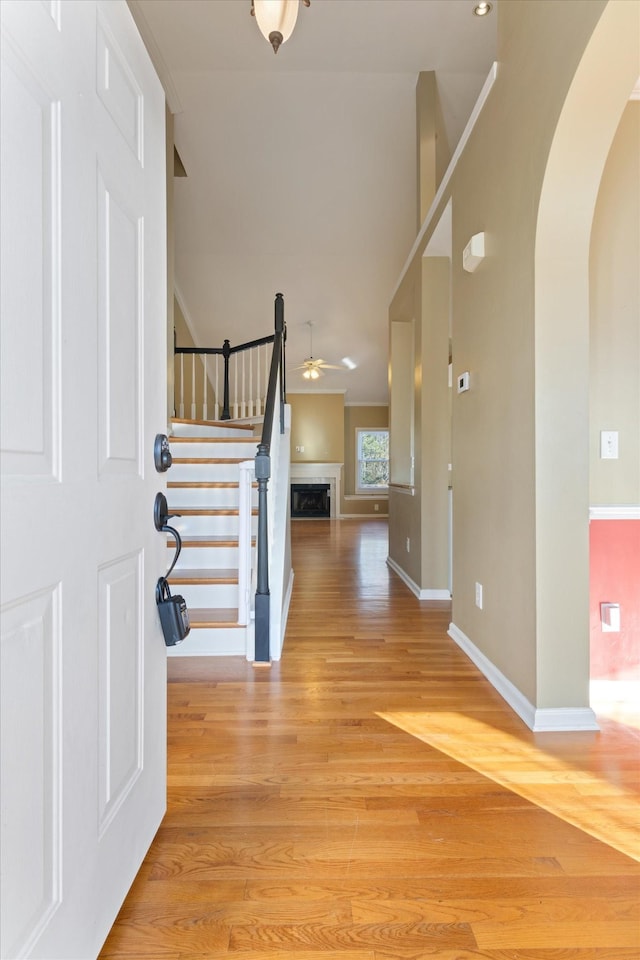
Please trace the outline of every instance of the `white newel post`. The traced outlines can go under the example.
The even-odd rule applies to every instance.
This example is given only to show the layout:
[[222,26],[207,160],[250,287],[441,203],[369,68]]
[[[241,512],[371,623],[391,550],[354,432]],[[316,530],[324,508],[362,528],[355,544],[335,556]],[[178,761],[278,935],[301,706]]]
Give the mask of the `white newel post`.
[[214,409],[214,420],[217,421],[219,420],[219,355],[215,354],[215,386]]
[[208,420],[207,388],[208,382],[207,359],[207,354],[204,354],[203,367],[203,420]]
[[179,415],[179,419],[184,419],[184,354],[180,354],[180,392]]
[[192,381],[192,389],[191,412],[191,419],[194,420],[196,419],[197,406],[196,403],[196,365],[195,363],[196,355],[192,353],[192,369],[191,373]]
[[239,521],[238,544],[238,622],[243,625],[249,624],[251,606],[251,565],[252,549],[251,542],[252,490],[255,462],[250,460],[240,463],[239,488]]

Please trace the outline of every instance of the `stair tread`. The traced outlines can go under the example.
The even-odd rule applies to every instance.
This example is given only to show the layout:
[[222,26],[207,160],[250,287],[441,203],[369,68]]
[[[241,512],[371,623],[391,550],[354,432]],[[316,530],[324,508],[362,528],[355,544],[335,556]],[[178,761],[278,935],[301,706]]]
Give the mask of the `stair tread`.
[[169,444],[250,444],[254,443],[257,447],[260,439],[254,436],[240,437],[201,436],[203,437],[172,436]]
[[[173,516],[237,516],[239,512],[238,508],[226,507],[207,507],[203,506],[199,507],[183,507],[171,504],[170,509]],[[257,508],[252,508],[252,515],[257,516],[258,512]]]
[[221,569],[211,568],[202,569],[194,568],[182,568],[174,571],[169,578],[169,584],[186,584],[197,585],[199,584],[238,583],[238,568],[219,568]]
[[238,624],[238,612],[237,608],[189,608],[189,620],[192,628],[199,628],[218,627],[222,626],[229,627],[240,627],[243,625]]
[[195,426],[214,427],[226,429],[236,429],[254,432],[254,426],[251,424],[241,424],[233,421],[207,420],[194,420],[183,418],[172,417],[171,422],[175,424],[181,424],[189,426]]
[[[239,543],[238,536],[220,534],[216,535],[202,534],[204,535],[191,535],[182,537],[182,544],[183,548],[190,547],[200,548],[213,547],[237,547]],[[176,546],[173,540],[167,540],[167,547],[174,551]],[[255,543],[255,537],[252,537],[252,542]]]
[[172,461],[174,465],[179,464],[205,464],[209,465],[214,464],[239,464],[251,459],[251,457],[227,458],[207,458],[193,457],[181,458],[173,457]]
[[168,481],[167,488],[178,489],[231,489],[239,487],[239,481],[220,481],[216,482],[206,481]]

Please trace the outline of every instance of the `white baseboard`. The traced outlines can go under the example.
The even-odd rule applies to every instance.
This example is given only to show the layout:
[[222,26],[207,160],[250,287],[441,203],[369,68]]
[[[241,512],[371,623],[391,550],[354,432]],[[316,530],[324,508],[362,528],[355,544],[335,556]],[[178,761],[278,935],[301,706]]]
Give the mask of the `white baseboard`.
[[514,711],[533,732],[584,731],[595,731],[599,730],[594,711],[590,708],[551,708],[541,709],[534,707],[521,692],[475,645],[455,624],[450,623],[448,634],[473,662]]
[[590,520],[636,520],[640,519],[640,505],[592,505],[589,509],[589,514]]
[[383,518],[388,519],[388,513],[378,512],[374,512],[370,513],[361,513],[357,514],[341,513],[337,519],[376,519]]
[[585,708],[556,708],[536,709],[533,730],[535,732],[543,732],[596,731],[600,730],[595,713],[589,706]]
[[409,588],[419,600],[442,600],[449,601],[452,597],[447,589],[426,588],[420,588],[412,579],[391,557],[387,557],[387,563]]
[[288,619],[288,615],[292,594],[294,579],[294,571],[291,569],[288,583],[283,604],[281,623],[280,647],[277,657],[273,657],[274,660],[278,660],[281,658],[286,632],[286,628]]

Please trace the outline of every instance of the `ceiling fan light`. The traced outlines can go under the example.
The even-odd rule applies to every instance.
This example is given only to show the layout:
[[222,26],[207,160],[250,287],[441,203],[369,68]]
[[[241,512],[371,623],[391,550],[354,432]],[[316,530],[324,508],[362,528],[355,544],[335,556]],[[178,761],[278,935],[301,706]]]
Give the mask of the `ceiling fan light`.
[[288,40],[292,33],[296,23],[299,4],[298,0],[253,0],[253,9],[258,27],[263,35],[272,45],[275,53],[277,53],[279,46]]
[[303,378],[311,380],[315,380],[319,378],[320,374],[316,367],[308,367],[303,373]]

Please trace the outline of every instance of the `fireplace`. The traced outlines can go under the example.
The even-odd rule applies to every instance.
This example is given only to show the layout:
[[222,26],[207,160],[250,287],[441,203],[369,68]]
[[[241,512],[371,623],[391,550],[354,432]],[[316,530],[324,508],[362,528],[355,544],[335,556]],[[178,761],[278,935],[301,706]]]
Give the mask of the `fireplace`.
[[330,485],[326,483],[291,483],[291,518],[329,518],[331,514],[330,505]]
[[320,462],[316,461],[303,463],[293,461],[290,466],[290,484],[306,486],[318,484],[329,487],[328,504],[330,519],[336,519],[340,517],[342,463],[332,462]]

